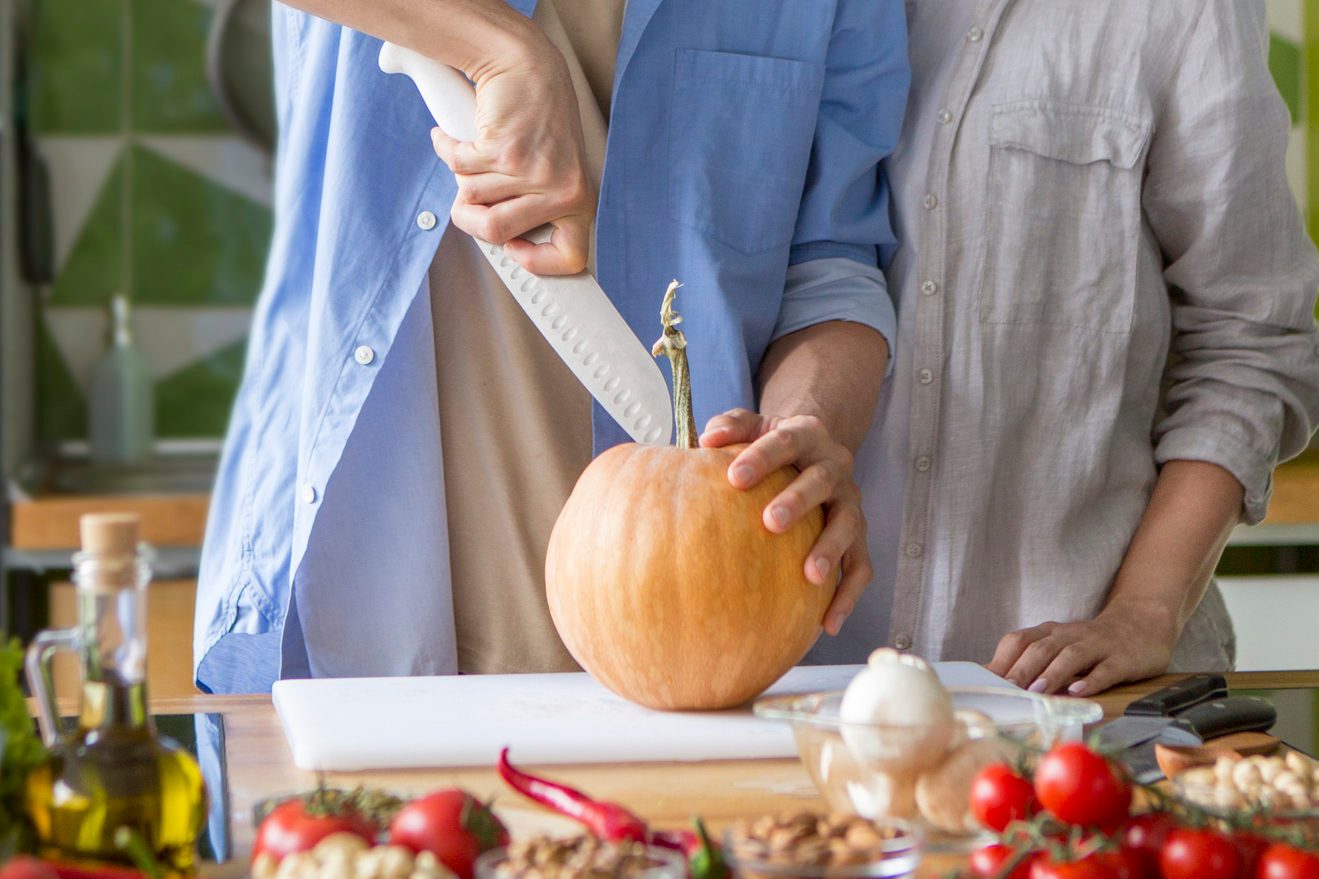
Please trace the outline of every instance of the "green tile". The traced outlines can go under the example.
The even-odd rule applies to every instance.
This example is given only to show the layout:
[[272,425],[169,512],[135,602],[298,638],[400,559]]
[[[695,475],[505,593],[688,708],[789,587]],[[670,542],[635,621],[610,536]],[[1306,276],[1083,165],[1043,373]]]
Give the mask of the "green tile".
[[59,268],[52,292],[51,304],[107,307],[113,293],[125,290],[123,226],[123,205],[126,163],[126,154],[121,154],[104,182],[100,193],[80,232],[64,265]]
[[69,371],[43,320],[39,321],[37,345],[37,413],[37,434],[42,443],[71,439],[84,439],[87,434],[84,396]]
[[121,129],[124,86],[123,36],[125,29],[124,12],[126,0],[33,0],[31,52],[30,110],[33,130],[42,133],[111,133]]
[[137,304],[193,306],[204,305],[244,305],[253,303],[259,291],[271,229],[270,210],[146,148],[136,145],[132,151],[132,295]]
[[1302,111],[1303,89],[1303,52],[1299,45],[1276,34],[1270,36],[1269,55],[1269,65],[1281,94],[1289,109],[1294,125],[1300,122]]
[[186,368],[159,380],[156,385],[157,432],[161,438],[219,437],[224,435],[233,401],[241,377],[247,344],[245,340],[228,346]]
[[207,82],[205,66],[207,33],[212,13],[207,6],[194,0],[127,0],[131,3],[133,36],[131,59],[133,128],[142,133],[193,133],[228,132],[229,126]]

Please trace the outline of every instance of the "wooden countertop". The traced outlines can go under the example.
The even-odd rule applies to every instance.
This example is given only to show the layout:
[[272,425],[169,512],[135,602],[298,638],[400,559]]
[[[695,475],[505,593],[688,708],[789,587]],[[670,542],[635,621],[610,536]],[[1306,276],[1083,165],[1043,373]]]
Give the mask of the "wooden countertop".
[[[822,805],[803,767],[795,760],[758,760],[678,764],[645,764],[554,766],[550,774],[603,799],[618,801],[660,827],[685,827],[693,814],[703,815],[715,830],[737,817]],[[204,877],[245,876],[246,859],[252,840],[251,807],[261,799],[316,787],[317,777],[295,768],[269,696],[197,696],[153,700],[156,713],[210,712],[224,714],[235,861],[203,870]],[[568,824],[515,797],[509,796],[492,769],[466,769],[328,774],[327,784],[351,787],[362,783],[404,793],[419,793],[445,786],[462,786],[482,797],[499,796],[497,808],[515,834],[565,829]],[[1309,672],[1247,673],[1228,675],[1232,688],[1319,687],[1319,671]],[[1098,698],[1108,717],[1120,714],[1128,702],[1169,683],[1176,675],[1118,688]],[[920,875],[938,877],[957,865],[957,859],[929,858]]]
[[[136,495],[80,495],[40,494],[14,503],[11,544],[15,549],[62,550],[77,546],[77,519],[82,513],[109,510],[137,512],[143,519],[144,539],[157,546],[200,546],[209,498],[206,494]],[[1266,526],[1319,525],[1319,454],[1312,454],[1280,466],[1275,472],[1273,497]]]

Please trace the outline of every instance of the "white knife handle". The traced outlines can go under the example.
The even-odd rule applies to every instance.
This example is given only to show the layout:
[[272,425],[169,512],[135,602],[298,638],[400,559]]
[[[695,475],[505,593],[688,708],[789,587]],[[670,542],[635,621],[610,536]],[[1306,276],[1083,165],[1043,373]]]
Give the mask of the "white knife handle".
[[[415,83],[430,113],[441,130],[457,141],[471,142],[477,139],[475,91],[465,76],[458,70],[421,54],[392,43],[384,42],[379,57],[379,68],[386,73],[404,73]],[[549,242],[553,230],[551,225],[547,224],[519,237],[536,244]],[[483,250],[488,248],[483,241]]]
[[[667,385],[655,361],[589,273],[556,277],[540,277],[522,268],[498,245],[476,238],[480,250],[539,331],[598,402],[639,443],[666,445],[673,431],[672,409]],[[403,73],[413,80],[433,118],[444,132],[458,141],[471,142],[476,138],[474,89],[460,71],[392,43],[384,43],[378,62],[385,73]],[[550,240],[553,226],[546,224],[520,237],[539,244]]]

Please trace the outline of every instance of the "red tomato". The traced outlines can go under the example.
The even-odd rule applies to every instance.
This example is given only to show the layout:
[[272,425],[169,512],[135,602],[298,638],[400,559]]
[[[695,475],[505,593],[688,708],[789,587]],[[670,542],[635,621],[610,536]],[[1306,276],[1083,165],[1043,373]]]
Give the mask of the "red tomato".
[[992,764],[982,769],[974,778],[970,794],[970,808],[977,821],[989,830],[1001,833],[1014,821],[1029,819],[1037,807],[1034,788],[1031,782],[1017,773],[1007,764]]
[[1265,850],[1259,859],[1257,868],[1253,875],[1257,879],[1319,879],[1319,853],[1297,849],[1284,843],[1274,843]]
[[483,803],[465,791],[453,789],[436,792],[408,803],[396,815],[389,829],[390,844],[403,845],[414,852],[429,851],[461,879],[472,879],[473,863],[482,852],[509,844],[509,834],[504,826]]
[[1271,845],[1273,841],[1268,838],[1248,831],[1239,829],[1233,836],[1233,840],[1241,859],[1239,875],[1246,879],[1255,876],[1258,865],[1262,856]]
[[972,875],[981,879],[1029,879],[1032,862],[1043,856],[1041,852],[1032,852],[1025,854],[1020,863],[1011,873],[1005,876],[1000,873],[1017,854],[1012,847],[999,844],[990,844],[972,852],[968,862]]
[[319,814],[315,808],[310,808],[302,798],[295,798],[280,804],[267,814],[258,827],[253,847],[253,859],[262,854],[269,854],[278,861],[290,854],[311,850],[328,835],[343,832],[354,834],[374,845],[377,830],[372,823],[354,811]]
[[1041,759],[1035,774],[1035,792],[1039,802],[1047,811],[1065,823],[1082,826],[1115,827],[1128,815],[1132,794],[1131,787],[1125,776],[1106,759],[1081,743],[1070,742],[1056,746]]
[[0,868],[0,879],[58,879],[58,875],[52,867],[36,858],[24,855],[18,855],[5,862]]
[[1069,862],[1065,861],[1056,861],[1049,857],[1042,856],[1031,864],[1030,879],[1123,879],[1124,874],[1117,869],[1109,858],[1099,854],[1093,854],[1079,860]]
[[1150,812],[1132,817],[1122,828],[1120,836],[1121,849],[1129,854],[1129,862],[1138,869],[1137,875],[1152,879],[1158,875],[1160,852],[1167,835],[1178,826],[1175,817],[1166,812]]
[[1160,855],[1160,869],[1164,879],[1237,879],[1241,866],[1241,856],[1232,839],[1214,829],[1181,827],[1173,830],[1168,834]]

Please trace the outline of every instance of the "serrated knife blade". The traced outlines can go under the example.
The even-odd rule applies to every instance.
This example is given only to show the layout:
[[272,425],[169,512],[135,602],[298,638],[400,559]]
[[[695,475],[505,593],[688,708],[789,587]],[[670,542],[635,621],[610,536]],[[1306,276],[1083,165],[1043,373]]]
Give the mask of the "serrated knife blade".
[[[668,386],[656,362],[589,272],[568,276],[541,276],[523,269],[500,245],[476,239],[479,248],[528,317],[585,388],[636,442],[653,445],[667,445],[673,432],[673,415]],[[437,125],[453,138],[463,141],[475,140],[475,97],[471,85],[459,71],[405,48],[386,42],[380,51],[379,66],[385,73],[403,73],[413,80]],[[547,225],[522,236],[536,244],[550,239],[551,229]]]

